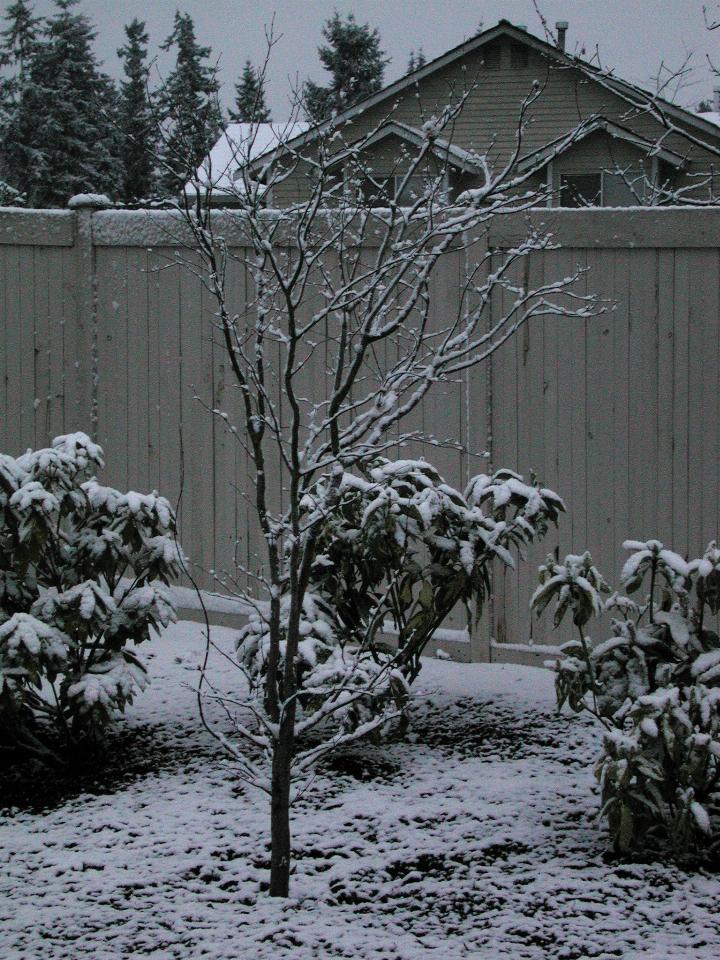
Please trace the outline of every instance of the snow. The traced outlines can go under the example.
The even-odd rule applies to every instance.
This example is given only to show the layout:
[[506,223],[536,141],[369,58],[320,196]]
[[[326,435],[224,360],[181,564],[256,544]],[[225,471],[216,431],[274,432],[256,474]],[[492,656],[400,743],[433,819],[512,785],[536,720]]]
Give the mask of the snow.
[[98,208],[106,208],[112,206],[112,201],[104,194],[81,193],[75,195],[69,199],[67,204],[68,208],[72,210],[85,207]]
[[714,124],[720,126],[720,111],[709,111],[697,114],[700,118],[706,121]]
[[[236,614],[240,617],[245,617],[253,609],[251,605],[239,598],[227,595],[201,590],[202,604],[195,589],[188,587],[174,586],[172,590],[178,607],[186,610],[201,611],[203,603],[208,613],[217,613]],[[269,608],[266,602],[258,604],[258,608],[263,609]]]
[[280,123],[229,123],[197,171],[197,179],[204,184],[211,178],[215,189],[220,191],[229,189],[232,185],[239,169],[305,132],[312,125],[303,121]]
[[[293,813],[293,843],[296,859],[290,901],[270,900],[261,888],[267,878],[267,797],[244,789],[197,722],[193,690],[203,646],[198,625],[172,625],[154,645],[149,665],[152,683],[128,711],[110,770],[62,791],[46,773],[34,786],[44,799],[29,803],[11,776],[3,777],[0,829],[0,955],[6,960],[109,960],[123,957],[273,960],[448,960],[465,957],[481,960],[608,960],[615,957],[652,960],[710,960],[720,954],[719,876],[652,860],[622,862],[608,857],[604,829],[597,821],[597,795],[591,770],[597,733],[584,718],[555,715],[551,673],[527,667],[425,660],[408,741],[358,747],[325,763]],[[220,656],[212,667],[216,683],[226,687],[234,673]],[[214,640],[230,651],[235,632],[214,627]]]

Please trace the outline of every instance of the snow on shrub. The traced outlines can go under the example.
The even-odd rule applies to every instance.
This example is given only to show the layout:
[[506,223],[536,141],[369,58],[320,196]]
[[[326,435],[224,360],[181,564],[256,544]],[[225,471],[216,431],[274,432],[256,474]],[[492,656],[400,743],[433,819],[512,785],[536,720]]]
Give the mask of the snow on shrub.
[[175,517],[167,501],[156,494],[123,493],[100,485],[92,475],[103,463],[103,450],[81,432],[55,438],[51,448],[28,452],[17,459],[0,454],[0,723],[5,743],[48,760],[97,742],[105,726],[122,711],[146,681],[145,668],[131,647],[149,639],[151,631],[175,619],[175,604],[168,582],[178,573],[178,554],[174,540]]
[[[530,604],[539,613],[556,598],[555,625],[571,610],[578,637],[562,646],[564,656],[556,665],[556,687],[560,708],[566,701],[574,711],[589,711],[604,728],[602,751],[595,770],[602,789],[602,815],[607,817],[613,844],[622,852],[666,832],[679,854],[719,843],[718,806],[720,799],[720,642],[715,631],[708,628],[707,619],[720,611],[720,551],[712,541],[702,558],[688,562],[656,540],[624,542],[631,553],[622,570],[621,584],[631,594],[648,582],[649,593],[639,601],[614,593],[603,603],[600,595],[610,591],[588,555],[567,557],[561,564],[551,557],[540,569],[540,583]],[[589,620],[607,610],[615,613],[610,637],[594,645],[584,631]]]
[[[300,640],[295,661],[295,671],[298,682],[298,718],[315,717],[320,710],[344,731],[355,731],[362,723],[370,721],[391,701],[400,706],[404,703],[408,690],[401,672],[394,670],[391,653],[357,643],[344,632],[332,608],[318,596],[306,592],[300,619]],[[262,692],[262,683],[266,675],[271,647],[269,625],[260,612],[254,612],[240,634],[237,645],[238,657],[257,695]],[[291,597],[284,596],[281,602],[281,627],[286,634]],[[283,698],[283,677],[286,642],[280,644],[279,684]]]
[[[544,534],[564,508],[561,499],[532,479],[530,484],[508,469],[472,478],[464,494],[447,485],[433,466],[424,461],[389,461],[378,457],[360,474],[347,472],[320,480],[301,503],[303,525],[317,530],[309,583],[301,615],[301,637],[294,668],[300,708],[323,712],[346,729],[355,729],[386,708],[396,713],[420,669],[422,655],[432,635],[459,603],[478,617],[490,589],[490,565],[494,558],[514,567],[512,552]],[[239,635],[238,656],[253,686],[259,689],[268,671],[270,642],[266,613],[258,611]],[[289,593],[281,598],[281,626],[286,631],[290,602]],[[397,635],[397,651],[381,639],[382,631]],[[280,678],[285,668],[283,642],[277,667]]]

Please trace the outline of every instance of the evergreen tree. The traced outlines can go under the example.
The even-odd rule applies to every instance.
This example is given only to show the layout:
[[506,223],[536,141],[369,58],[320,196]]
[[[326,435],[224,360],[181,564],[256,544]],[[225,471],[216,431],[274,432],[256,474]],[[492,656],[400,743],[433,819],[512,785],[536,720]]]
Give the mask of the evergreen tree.
[[41,19],[33,16],[33,10],[27,0],[18,0],[7,7],[4,18],[8,26],[0,32],[0,66],[12,66],[17,72],[16,82],[21,85],[25,70],[29,62],[38,38]]
[[23,85],[26,70],[39,34],[40,19],[33,16],[32,9],[26,0],[18,0],[7,7],[4,18],[7,24],[6,28],[0,31],[0,67],[5,68],[6,74],[0,78],[0,205],[12,205],[23,202],[21,194],[7,183],[6,162],[4,156],[4,146],[7,141],[7,135],[17,104],[19,92]]
[[263,123],[270,122],[271,114],[265,100],[264,78],[253,66],[251,62],[247,60],[240,79],[236,86],[236,109],[230,113],[230,117],[233,121],[251,123]]
[[369,25],[357,23],[352,13],[343,21],[337,11],[324,25],[322,33],[328,44],[319,47],[318,52],[321,62],[332,78],[328,87],[323,87],[311,81],[306,82],[304,88],[304,101],[306,111],[313,122],[319,122],[380,90],[382,85],[385,66],[389,63],[380,47],[380,37],[377,29],[371,29]]
[[87,16],[73,12],[78,0],[56,0],[57,13],[44,22],[42,39],[33,41],[29,61],[25,64],[22,84],[17,93],[17,101],[5,134],[4,159],[5,175],[10,185],[24,194],[32,206],[64,206],[70,196],[80,192],[113,192],[117,184],[117,137],[113,114],[116,104],[116,92],[112,82],[102,71],[91,46],[96,34]]
[[215,68],[207,63],[211,53],[210,48],[198,44],[195,35],[194,23],[190,15],[178,11],[175,15],[173,31],[161,48],[167,50],[174,46],[177,50],[175,68],[166,81],[161,95],[167,128],[164,149],[165,170],[162,179],[164,188],[171,193],[177,193],[208,152],[217,138],[222,125],[222,115],[218,99],[219,85]]
[[116,51],[123,62],[125,79],[121,81],[118,111],[118,121],[122,167],[121,197],[126,202],[136,201],[149,196],[154,185],[154,160],[157,141],[156,130],[156,117],[147,87],[147,53],[148,35],[145,30],[145,23],[136,18],[125,29],[127,43]]
[[414,50],[411,51],[408,62],[408,67],[407,72],[411,73],[425,65],[427,61],[421,46],[417,53],[417,55]]

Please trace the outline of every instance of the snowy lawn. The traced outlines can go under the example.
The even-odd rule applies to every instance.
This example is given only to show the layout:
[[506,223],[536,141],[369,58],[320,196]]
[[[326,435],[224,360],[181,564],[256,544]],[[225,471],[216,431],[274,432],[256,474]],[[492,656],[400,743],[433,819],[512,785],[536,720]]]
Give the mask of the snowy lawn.
[[[719,875],[649,862],[620,863],[606,856],[605,828],[597,823],[590,726],[582,719],[555,716],[551,674],[534,668],[427,661],[418,685],[419,698],[408,742],[357,747],[325,764],[295,811],[293,900],[273,901],[266,897],[268,811],[265,796],[245,791],[198,723],[191,690],[202,645],[199,626],[179,623],[156,642],[150,668],[154,683],[134,705],[116,741],[112,764],[80,785],[59,784],[46,774],[30,788],[12,771],[4,774],[0,831],[0,958],[133,958],[262,958],[382,960],[386,958],[647,958],[701,960],[720,956]],[[217,628],[217,642],[229,642],[233,632]]]

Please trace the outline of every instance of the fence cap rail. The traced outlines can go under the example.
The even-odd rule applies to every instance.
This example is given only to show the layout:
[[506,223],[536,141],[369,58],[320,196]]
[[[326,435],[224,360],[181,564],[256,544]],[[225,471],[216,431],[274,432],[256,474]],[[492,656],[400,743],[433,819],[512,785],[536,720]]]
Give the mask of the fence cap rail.
[[489,246],[502,248],[516,244],[526,238],[529,226],[554,235],[559,245],[574,248],[720,248],[720,208],[674,207],[638,207],[629,208],[560,209],[556,208],[533,209],[525,213],[498,217],[492,221],[488,236]]
[[26,209],[11,207],[0,207],[0,245],[64,247],[73,246],[75,241],[75,226],[76,214],[71,210],[52,209],[44,210]]
[[[720,208],[658,207],[576,209],[538,208],[522,213],[499,216],[490,223],[487,240],[490,246],[501,248],[516,244],[525,238],[530,226],[554,235],[559,245],[578,248],[720,248]],[[192,238],[178,211],[142,209],[135,210],[106,209],[110,201],[104,195],[80,194],[70,199],[67,209],[37,210],[0,206],[0,245],[57,246],[74,246],[78,211],[91,212],[93,242],[95,246],[162,247],[186,246]],[[240,213],[229,210],[213,211],[214,230],[231,246],[249,246],[248,232]],[[367,244],[372,247],[378,239],[366,237]]]

